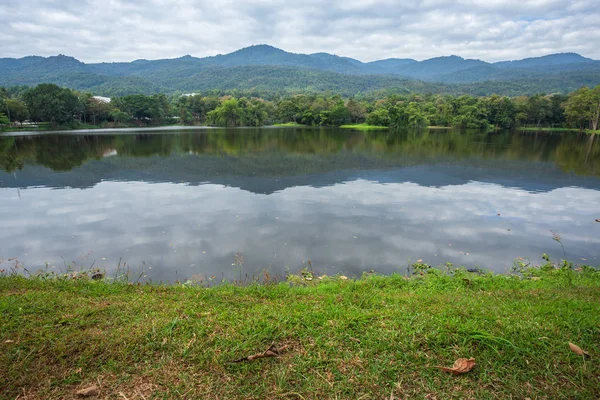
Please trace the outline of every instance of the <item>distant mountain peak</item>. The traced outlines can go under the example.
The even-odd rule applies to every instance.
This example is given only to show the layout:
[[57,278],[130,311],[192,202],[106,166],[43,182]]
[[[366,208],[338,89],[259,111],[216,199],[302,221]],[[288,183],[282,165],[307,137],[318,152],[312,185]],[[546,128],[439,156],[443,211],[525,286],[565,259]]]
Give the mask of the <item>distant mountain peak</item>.
[[565,53],[557,53],[536,57],[532,57],[519,60],[503,61],[494,63],[494,65],[505,67],[526,67],[548,65],[560,65],[578,63],[594,62],[594,60],[585,57],[577,53],[571,52]]
[[239,54],[252,52],[253,53],[287,53],[283,50],[267,44],[256,44],[258,45],[253,45],[246,47],[240,49],[228,54]]
[[73,57],[62,54],[59,54],[55,56],[49,56],[48,59],[53,59],[75,61],[80,62],[80,61]]
[[[414,84],[417,89],[427,82],[449,84],[488,83],[472,90],[485,93],[488,87],[499,88],[493,92],[512,93],[524,93],[534,87],[536,91],[567,92],[582,86],[594,86],[600,83],[600,63],[575,53],[560,53],[514,61],[494,63],[452,55],[432,58],[422,61],[404,58],[391,58],[369,62],[322,52],[311,54],[292,53],[267,44],[256,44],[227,54],[200,58],[187,55],[177,58],[157,60],[144,59],[128,62],[85,64],[72,57],[62,54],[50,57],[0,58],[0,86],[27,85],[49,82],[96,93],[111,95],[134,92],[153,93],[177,90],[187,93],[194,91],[231,88],[247,88],[269,90],[332,90],[344,93],[353,93],[385,88],[413,87],[410,79],[424,81]],[[522,85],[522,89],[516,90],[499,83],[511,81]],[[435,91],[452,90],[444,86],[433,86]]]
[[51,63],[64,64],[77,65],[81,65],[81,66],[85,65],[84,63],[71,56],[67,56],[63,54],[58,54],[60,55],[47,57],[46,60]]

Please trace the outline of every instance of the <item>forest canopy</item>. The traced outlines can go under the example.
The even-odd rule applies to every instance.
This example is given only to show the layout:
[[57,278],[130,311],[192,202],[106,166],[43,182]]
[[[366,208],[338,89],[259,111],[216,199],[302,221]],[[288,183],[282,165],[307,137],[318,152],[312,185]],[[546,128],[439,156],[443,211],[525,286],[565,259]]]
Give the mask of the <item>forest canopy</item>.
[[0,88],[0,124],[17,126],[25,121],[49,123],[53,127],[69,124],[82,124],[111,127],[124,125],[143,126],[173,124],[227,126],[256,126],[291,123],[313,126],[338,126],[346,124],[363,124],[391,127],[418,127],[433,126],[478,129],[500,128],[509,129],[526,126],[545,127],[567,127],[597,130],[600,111],[600,85],[593,88],[583,87],[569,94],[542,94],[512,97],[496,95],[489,96],[426,94],[390,94],[384,93],[350,96],[335,94],[307,94],[285,95],[270,93],[261,98],[253,92],[234,91],[228,95],[217,91],[185,95],[179,94],[129,95],[108,99],[46,83],[32,88],[22,87]]

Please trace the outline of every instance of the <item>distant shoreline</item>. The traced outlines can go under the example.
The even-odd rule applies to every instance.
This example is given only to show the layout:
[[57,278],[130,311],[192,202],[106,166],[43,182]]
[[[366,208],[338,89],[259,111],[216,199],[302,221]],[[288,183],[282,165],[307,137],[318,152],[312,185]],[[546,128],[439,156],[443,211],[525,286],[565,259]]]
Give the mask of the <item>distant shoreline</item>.
[[164,125],[166,126],[144,127],[130,127],[122,128],[118,127],[112,128],[61,129],[53,130],[49,129],[41,130],[19,131],[3,131],[0,136],[32,136],[58,134],[95,134],[118,133],[129,133],[139,131],[143,132],[154,131],[174,131],[200,129],[217,129],[220,127],[206,126],[192,126],[170,125]]
[[[153,132],[199,130],[233,129],[240,130],[252,128],[257,129],[286,128],[337,128],[345,130],[370,131],[394,130],[388,127],[378,126],[371,126],[364,124],[347,124],[339,127],[333,126],[315,126],[292,123],[280,124],[266,125],[257,127],[249,126],[227,127],[203,125],[168,125],[144,127],[125,127],[72,129],[59,129],[27,130],[23,131],[17,130],[12,130],[0,131],[0,137],[36,136],[58,134],[74,134],[72,135],[87,134],[98,135],[119,133],[126,134],[137,132]],[[582,130],[572,128],[532,127],[522,127],[513,130],[516,132],[576,132],[590,134],[600,134],[600,131]],[[450,130],[459,128],[436,126],[429,126],[425,129],[436,130]]]

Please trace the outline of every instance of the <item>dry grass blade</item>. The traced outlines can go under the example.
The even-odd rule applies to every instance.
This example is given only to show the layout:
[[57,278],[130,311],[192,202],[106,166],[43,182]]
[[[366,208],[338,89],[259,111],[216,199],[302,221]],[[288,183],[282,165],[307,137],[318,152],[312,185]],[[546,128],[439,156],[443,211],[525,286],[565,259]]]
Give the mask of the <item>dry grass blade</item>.
[[252,355],[233,361],[233,363],[236,363],[246,361],[251,361],[256,359],[274,357],[279,357],[282,351],[286,349],[288,347],[286,346],[282,346],[282,347],[278,349],[275,345],[271,345],[269,348],[262,353],[259,353]]
[[578,346],[572,343],[569,343],[569,347],[575,354],[586,357],[584,356],[590,357],[589,353],[585,351]]
[[467,359],[465,358],[458,358],[455,362],[452,368],[445,367],[441,366],[434,367],[444,371],[449,372],[456,375],[460,375],[471,371],[476,364],[474,358]]
[[99,389],[98,386],[94,385],[80,390],[78,391],[77,392],[78,395],[86,397],[91,396],[97,395],[99,393]]

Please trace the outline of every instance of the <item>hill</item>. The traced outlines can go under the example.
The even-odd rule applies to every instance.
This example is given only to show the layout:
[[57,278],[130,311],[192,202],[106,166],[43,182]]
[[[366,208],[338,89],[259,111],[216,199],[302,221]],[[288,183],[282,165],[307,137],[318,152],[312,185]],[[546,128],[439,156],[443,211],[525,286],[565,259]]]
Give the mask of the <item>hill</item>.
[[33,85],[48,82],[100,95],[113,96],[133,93],[186,92],[213,90],[264,90],[286,92],[311,91],[334,91],[348,95],[379,90],[437,92],[456,94],[471,93],[519,95],[543,92],[567,92],[583,85],[600,85],[600,62],[572,53],[557,54],[519,60],[493,63],[454,56],[438,57],[422,61],[394,58],[364,63],[355,59],[325,53],[295,54],[267,45],[256,45],[227,54],[201,58],[186,56],[174,59],[150,60],[138,60],[130,62],[86,64],[66,55],[47,57],[32,56],[19,59],[7,58],[0,59],[0,86]]

